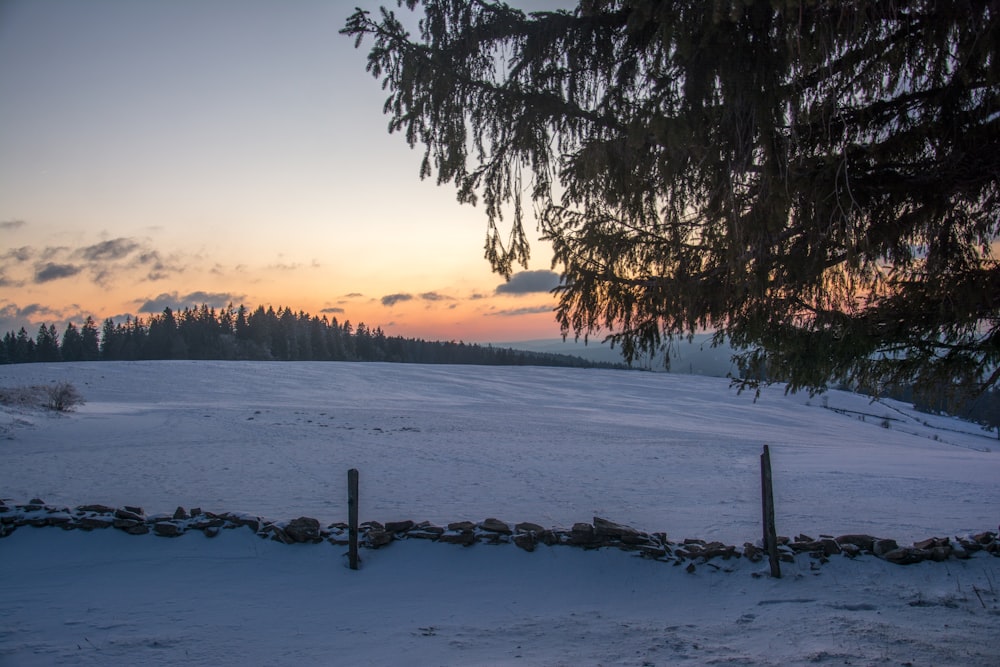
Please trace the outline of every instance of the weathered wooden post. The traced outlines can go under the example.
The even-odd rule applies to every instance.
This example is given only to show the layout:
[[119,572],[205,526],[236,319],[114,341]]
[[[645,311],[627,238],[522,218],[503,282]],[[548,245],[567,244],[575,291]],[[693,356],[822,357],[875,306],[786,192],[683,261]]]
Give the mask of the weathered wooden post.
[[773,495],[772,472],[768,445],[764,445],[761,457],[762,506],[764,541],[764,546],[769,558],[771,577],[781,578],[780,566],[777,548],[777,537],[775,523],[775,512]]
[[359,513],[358,509],[359,505],[359,474],[358,470],[353,468],[348,471],[348,488],[349,520],[349,565],[351,570],[358,570],[358,539],[359,521],[358,517]]

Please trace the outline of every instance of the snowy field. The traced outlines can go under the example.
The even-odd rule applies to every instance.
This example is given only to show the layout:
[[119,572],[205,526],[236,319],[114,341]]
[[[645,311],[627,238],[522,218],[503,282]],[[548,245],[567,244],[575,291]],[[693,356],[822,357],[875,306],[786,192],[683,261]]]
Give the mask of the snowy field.
[[[811,398],[771,387],[755,403],[752,394],[738,395],[723,379],[606,370],[318,363],[144,362],[0,366],[0,388],[70,380],[88,402],[70,415],[0,407],[0,497],[21,503],[36,497],[52,504],[137,505],[150,514],[184,508],[251,513],[271,520],[310,516],[325,523],[347,519],[346,471],[361,470],[361,521],[427,520],[439,524],[492,517],[562,528],[598,516],[647,531],[740,544],[760,536],[759,455],[768,443],[774,468],[777,528],[782,535],[864,533],[909,542],[997,529],[1000,512],[1000,442],[977,426],[839,392]],[[234,529],[211,541],[193,533],[179,538],[21,528],[0,543],[0,665],[253,664],[436,665],[754,665],[825,664],[1000,665],[1000,559],[981,553],[969,560],[898,567],[871,557],[836,557],[816,571],[801,557],[780,581],[758,576],[766,567],[740,559],[693,572],[619,551],[542,547],[530,554],[510,545],[461,547],[410,540],[365,553],[361,571],[347,570],[340,546],[277,544]]]

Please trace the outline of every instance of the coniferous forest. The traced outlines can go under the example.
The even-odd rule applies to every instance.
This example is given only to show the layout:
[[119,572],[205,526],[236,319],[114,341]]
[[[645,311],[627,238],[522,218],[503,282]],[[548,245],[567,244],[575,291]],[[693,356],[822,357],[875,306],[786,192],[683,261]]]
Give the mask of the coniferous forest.
[[594,362],[575,356],[532,352],[452,341],[439,342],[385,335],[381,329],[315,316],[285,308],[259,307],[252,311],[243,306],[217,309],[204,305],[175,312],[170,308],[148,317],[127,317],[123,323],[107,318],[100,328],[90,316],[80,327],[70,321],[61,334],[54,324],[42,324],[33,338],[25,328],[5,333],[0,348],[0,363],[185,359],[307,361],[375,361],[436,364],[535,365],[574,367],[624,367],[623,365]]

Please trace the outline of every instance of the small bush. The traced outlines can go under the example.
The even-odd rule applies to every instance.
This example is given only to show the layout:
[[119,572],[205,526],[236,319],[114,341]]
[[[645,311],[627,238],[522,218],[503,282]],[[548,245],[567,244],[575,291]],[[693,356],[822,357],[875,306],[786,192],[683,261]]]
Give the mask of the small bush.
[[46,407],[53,410],[61,412],[69,411],[85,402],[82,396],[71,382],[61,381],[45,388],[47,397]]
[[23,407],[39,407],[41,400],[41,387],[36,386],[5,388],[0,388],[0,405]]
[[14,406],[27,408],[34,407],[40,407],[61,412],[66,412],[85,402],[81,394],[70,382],[61,381],[50,385],[38,385],[7,388],[0,388],[0,405]]

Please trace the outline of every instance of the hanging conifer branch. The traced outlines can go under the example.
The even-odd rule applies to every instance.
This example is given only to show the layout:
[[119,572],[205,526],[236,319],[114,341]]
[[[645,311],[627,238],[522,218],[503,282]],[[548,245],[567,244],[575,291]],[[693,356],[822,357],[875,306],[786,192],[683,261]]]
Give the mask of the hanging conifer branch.
[[371,45],[367,67],[386,89],[390,129],[426,151],[421,175],[456,185],[460,201],[483,204],[487,219],[486,258],[505,276],[530,257],[523,211],[529,199],[562,276],[557,317],[565,334],[584,336],[605,331],[630,359],[705,328],[738,347],[745,380],[787,380],[791,389],[819,390],[837,381],[879,390],[889,384],[912,383],[980,390],[997,386],[1000,361],[1000,68],[1000,9],[990,0],[789,3],[777,0],[582,0],[574,11],[525,14],[496,1],[404,0],[398,6],[422,12],[419,34],[411,38],[393,12],[383,9],[379,20],[359,9],[341,31]]

